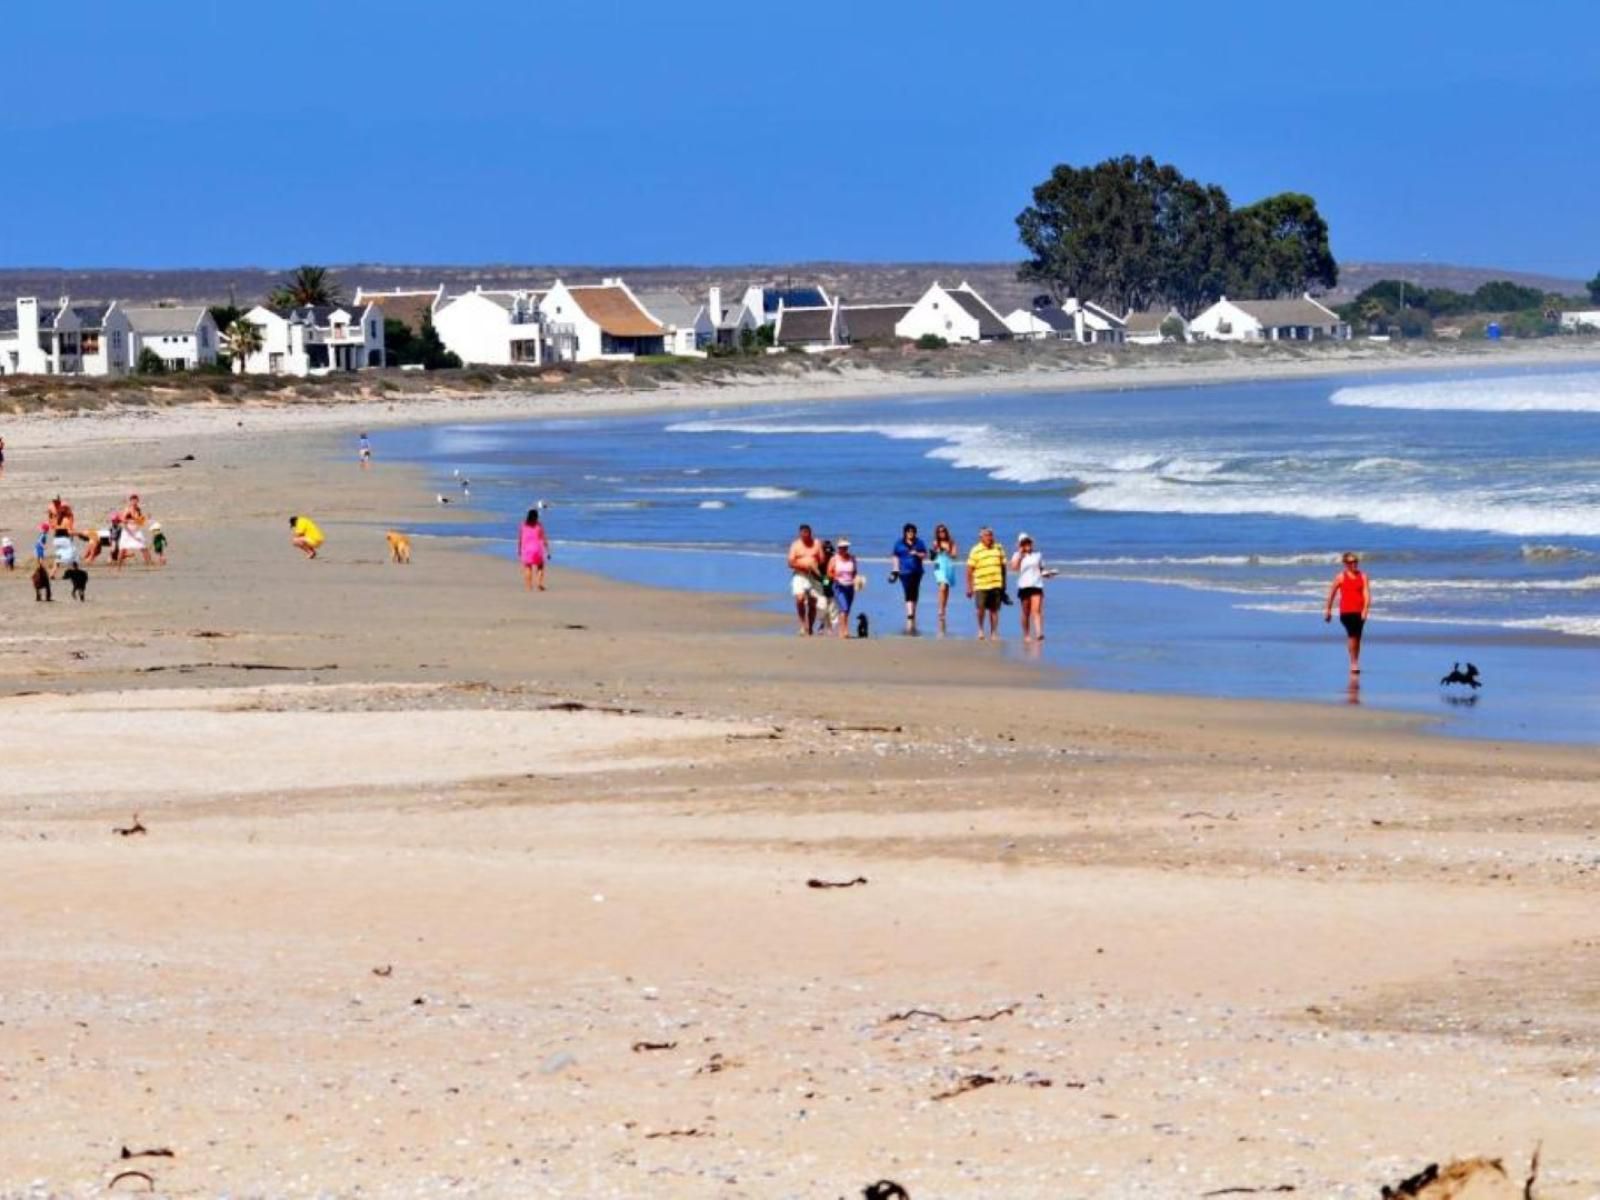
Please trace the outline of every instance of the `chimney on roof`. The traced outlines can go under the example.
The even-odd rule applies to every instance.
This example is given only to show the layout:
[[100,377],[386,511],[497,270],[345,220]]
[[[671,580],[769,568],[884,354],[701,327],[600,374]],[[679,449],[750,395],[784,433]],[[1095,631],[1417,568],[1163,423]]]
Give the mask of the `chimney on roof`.
[[719,285],[713,285],[709,287],[708,306],[709,315],[713,324],[720,325],[723,319],[722,300],[722,292]]

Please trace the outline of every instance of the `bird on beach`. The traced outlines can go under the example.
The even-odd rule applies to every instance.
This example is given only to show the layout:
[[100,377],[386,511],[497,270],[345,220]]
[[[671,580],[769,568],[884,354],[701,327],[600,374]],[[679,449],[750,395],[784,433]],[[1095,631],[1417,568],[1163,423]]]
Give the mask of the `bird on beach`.
[[436,495],[436,500],[439,505],[447,505],[451,503],[451,499],[440,493]]

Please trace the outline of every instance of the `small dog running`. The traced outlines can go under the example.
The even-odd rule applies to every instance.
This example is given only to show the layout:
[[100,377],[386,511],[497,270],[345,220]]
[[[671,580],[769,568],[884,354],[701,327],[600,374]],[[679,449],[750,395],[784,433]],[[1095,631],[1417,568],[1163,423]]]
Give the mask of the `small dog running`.
[[408,536],[398,531],[390,530],[385,535],[388,546],[390,561],[399,564],[409,564],[411,560],[411,545]]
[[53,600],[51,584],[49,575],[43,564],[38,564],[34,569],[31,576],[36,602]]
[[1475,690],[1479,689],[1482,685],[1479,669],[1473,664],[1468,662],[1463,672],[1460,662],[1455,662],[1450,672],[1441,678],[1440,682],[1441,686],[1463,685]]
[[81,602],[86,601],[86,590],[88,579],[88,572],[80,565],[75,564],[63,573],[63,577],[71,586],[71,597]]

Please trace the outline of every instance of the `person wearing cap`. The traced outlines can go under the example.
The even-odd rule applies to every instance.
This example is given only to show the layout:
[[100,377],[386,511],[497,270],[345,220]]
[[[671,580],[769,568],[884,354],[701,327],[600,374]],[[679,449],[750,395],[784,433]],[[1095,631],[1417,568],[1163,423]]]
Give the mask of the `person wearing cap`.
[[1023,532],[1017,536],[1016,549],[1009,561],[1009,569],[1016,573],[1022,632],[1025,643],[1042,641],[1044,637],[1043,609],[1044,581],[1057,573],[1052,570],[1047,570],[1030,534]]
[[166,562],[165,556],[168,540],[159,522],[152,522],[150,526],[152,536],[151,543],[152,549],[159,564],[164,566]]
[[857,587],[865,580],[859,576],[859,564],[851,549],[849,537],[839,537],[835,547],[835,552],[828,564],[828,577],[832,584],[834,619],[837,636],[844,638],[850,637],[850,615]]
[[987,636],[998,640],[998,619],[1004,593],[1006,559],[1003,549],[996,543],[993,528],[985,527],[980,530],[979,540],[969,551],[966,567],[966,595],[975,602],[977,622],[977,638],[982,641],[986,638],[985,623],[987,619]]

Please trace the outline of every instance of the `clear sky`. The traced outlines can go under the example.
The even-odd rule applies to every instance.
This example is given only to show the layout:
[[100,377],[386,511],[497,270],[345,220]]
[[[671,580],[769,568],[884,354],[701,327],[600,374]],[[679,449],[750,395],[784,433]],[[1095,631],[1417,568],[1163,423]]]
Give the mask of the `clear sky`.
[[894,0],[678,5],[632,0],[355,0],[242,5],[193,0],[7,4],[0,28],[0,266],[200,266],[372,262],[734,263],[815,260],[988,260],[1018,257],[1013,218],[1053,164],[1148,152],[1246,202],[1279,190],[1310,191],[1330,220],[1338,257],[1493,265],[1588,277],[1600,266],[1600,0],[1345,0],[1333,4]]

